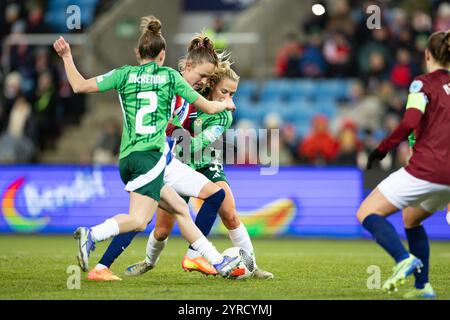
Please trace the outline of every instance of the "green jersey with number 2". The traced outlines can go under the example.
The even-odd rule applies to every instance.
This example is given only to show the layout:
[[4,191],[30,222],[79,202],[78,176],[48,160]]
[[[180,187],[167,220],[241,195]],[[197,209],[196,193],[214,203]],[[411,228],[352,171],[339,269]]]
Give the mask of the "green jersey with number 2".
[[156,151],[163,152],[165,143],[165,131],[169,120],[173,112],[171,103],[174,96],[179,95],[190,103],[194,102],[200,95],[193,89],[189,85],[176,70],[168,67],[160,67],[154,61],[138,66],[127,65],[113,70],[96,78],[100,92],[115,89],[118,93],[123,115],[123,130],[120,149],[120,160],[135,151]]

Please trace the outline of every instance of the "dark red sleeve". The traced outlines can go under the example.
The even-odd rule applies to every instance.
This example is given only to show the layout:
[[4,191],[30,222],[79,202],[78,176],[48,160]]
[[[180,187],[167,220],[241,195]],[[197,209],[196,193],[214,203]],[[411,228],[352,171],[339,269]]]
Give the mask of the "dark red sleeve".
[[184,123],[183,124],[183,128],[190,132],[191,134],[192,135],[193,135],[192,126],[192,122],[195,121],[196,117],[198,111],[193,104],[190,104],[189,107],[189,113],[188,117]]
[[178,127],[174,125],[170,123],[169,123],[166,129],[166,136],[168,137],[172,136],[173,131]]
[[410,108],[406,110],[406,111],[398,127],[386,138],[381,142],[377,149],[382,152],[387,152],[392,149],[398,146],[401,142],[407,138],[412,131],[417,127],[421,120],[423,113],[419,110],[414,108]]

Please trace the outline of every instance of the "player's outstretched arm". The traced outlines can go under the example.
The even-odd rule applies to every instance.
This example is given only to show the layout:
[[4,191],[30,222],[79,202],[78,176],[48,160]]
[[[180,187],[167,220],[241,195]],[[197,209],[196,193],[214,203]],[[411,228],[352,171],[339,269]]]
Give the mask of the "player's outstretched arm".
[[80,74],[75,65],[71,53],[70,45],[65,40],[61,35],[53,44],[54,49],[62,59],[64,63],[65,70],[70,84],[72,88],[75,93],[91,93],[100,92],[95,78],[86,79]]
[[400,123],[397,127],[388,137],[383,140],[375,150],[373,150],[369,156],[367,167],[368,171],[372,166],[374,161],[379,160],[381,161],[387,154],[390,150],[398,146],[400,142],[406,139],[409,135],[419,124],[422,118],[423,112],[416,108],[408,108],[405,113]]
[[198,99],[194,101],[193,105],[205,113],[210,114],[214,114],[219,113],[225,110],[233,111],[237,108],[236,107],[231,99],[229,99],[222,101],[210,101],[201,96],[200,95]]

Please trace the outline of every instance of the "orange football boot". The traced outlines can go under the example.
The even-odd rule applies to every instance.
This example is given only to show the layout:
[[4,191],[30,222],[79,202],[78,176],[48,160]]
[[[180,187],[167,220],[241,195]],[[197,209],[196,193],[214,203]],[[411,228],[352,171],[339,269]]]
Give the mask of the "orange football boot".
[[182,261],[182,266],[183,270],[191,272],[193,271],[197,271],[202,273],[206,275],[217,275],[218,273],[216,269],[202,256],[200,256],[196,258],[189,258],[185,255]]
[[88,280],[97,281],[121,281],[122,279],[116,275],[108,268],[97,270],[94,267],[88,274]]
[[231,272],[230,276],[233,277],[237,277],[245,275],[245,270],[246,269],[237,267]]

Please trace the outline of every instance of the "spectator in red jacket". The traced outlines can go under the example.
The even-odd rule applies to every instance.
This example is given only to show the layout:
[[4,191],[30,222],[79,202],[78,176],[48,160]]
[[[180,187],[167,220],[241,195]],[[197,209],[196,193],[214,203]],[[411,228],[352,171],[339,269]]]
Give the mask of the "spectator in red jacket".
[[296,77],[300,76],[300,70],[298,66],[300,57],[302,52],[302,47],[295,34],[293,33],[288,33],[284,44],[279,50],[276,57],[275,64],[275,75],[279,77]]
[[408,88],[413,79],[416,74],[415,67],[411,60],[411,56],[409,52],[406,48],[399,48],[396,53],[396,61],[391,71],[390,75],[390,79],[395,86],[399,88]]
[[329,131],[328,120],[324,115],[316,115],[312,121],[312,130],[298,147],[298,152],[301,157],[306,158],[309,163],[318,165],[332,162],[332,161],[336,156],[338,149],[338,144],[336,140]]

